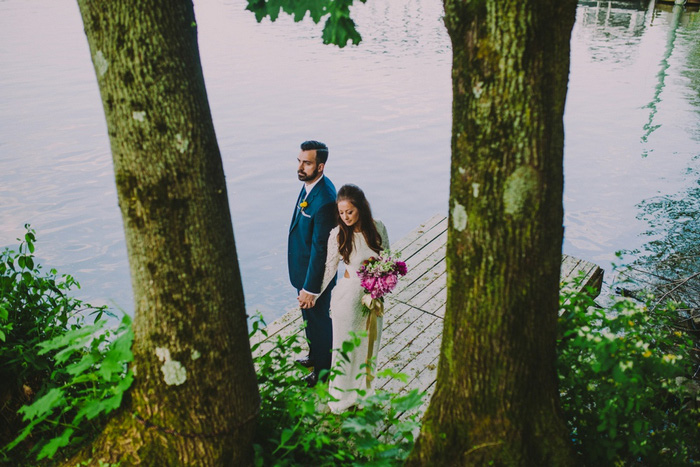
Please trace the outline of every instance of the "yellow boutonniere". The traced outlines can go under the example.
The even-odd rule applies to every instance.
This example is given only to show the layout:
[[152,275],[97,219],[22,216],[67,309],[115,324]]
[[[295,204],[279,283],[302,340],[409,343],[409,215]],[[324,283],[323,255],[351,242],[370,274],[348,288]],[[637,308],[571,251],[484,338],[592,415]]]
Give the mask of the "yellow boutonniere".
[[307,207],[308,206],[308,202],[305,200],[303,201],[299,204],[299,206],[302,210],[303,209]]

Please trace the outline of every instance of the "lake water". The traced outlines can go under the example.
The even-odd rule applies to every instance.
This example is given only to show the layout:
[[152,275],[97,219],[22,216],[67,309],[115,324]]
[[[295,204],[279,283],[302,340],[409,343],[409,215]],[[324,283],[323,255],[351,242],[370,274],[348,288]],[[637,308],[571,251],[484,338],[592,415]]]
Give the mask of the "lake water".
[[[340,49],[320,43],[321,26],[308,21],[296,24],[288,18],[257,24],[242,1],[195,1],[203,68],[226,176],[248,311],[260,310],[269,322],[281,315],[296,303],[286,270],[286,232],[300,184],[295,173],[299,142],[308,139],[322,139],[331,149],[326,172],[336,185],[357,183],[366,191],[376,216],[385,221],[393,242],[435,213],[447,213],[451,122],[450,43],[441,21],[442,7],[440,0],[372,0],[355,8],[355,17],[365,41],[359,46]],[[572,38],[572,64],[565,120],[565,252],[610,268],[618,249],[643,250],[653,236],[639,203],[659,197],[677,197],[698,186],[700,159],[700,14],[647,1],[580,2]],[[26,222],[38,231],[37,257],[41,264],[75,276],[84,287],[76,295],[95,304],[108,304],[132,313],[133,304],[124,239],[103,112],[78,9],[73,0],[0,0],[0,247],[14,245]]]

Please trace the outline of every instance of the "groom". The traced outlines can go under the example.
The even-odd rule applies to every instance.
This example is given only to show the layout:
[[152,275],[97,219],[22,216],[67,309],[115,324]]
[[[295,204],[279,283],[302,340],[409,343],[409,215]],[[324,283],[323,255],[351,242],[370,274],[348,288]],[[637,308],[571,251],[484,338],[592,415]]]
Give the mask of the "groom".
[[298,299],[306,326],[306,334],[310,349],[309,356],[296,361],[306,367],[313,367],[314,371],[304,378],[310,387],[316,385],[321,370],[329,370],[331,363],[332,327],[329,311],[331,291],[336,282],[335,277],[322,294],[321,287],[324,274],[328,239],[329,233],[336,223],[336,191],[334,185],[323,173],[329,152],[326,144],[316,141],[307,141],[301,144],[301,150],[298,156],[298,179],[304,183],[295,205],[288,238],[288,265],[291,284],[297,289]]

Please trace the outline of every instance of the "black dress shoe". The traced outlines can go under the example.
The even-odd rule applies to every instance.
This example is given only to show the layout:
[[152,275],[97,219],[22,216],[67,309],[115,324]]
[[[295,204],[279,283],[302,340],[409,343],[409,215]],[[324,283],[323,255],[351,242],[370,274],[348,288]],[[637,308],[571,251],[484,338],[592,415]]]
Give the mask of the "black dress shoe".
[[308,387],[312,388],[316,385],[318,381],[318,377],[316,373],[312,372],[306,376],[301,381],[305,381]]
[[303,358],[295,360],[295,361],[301,365],[306,368],[314,367],[314,363],[309,356]]

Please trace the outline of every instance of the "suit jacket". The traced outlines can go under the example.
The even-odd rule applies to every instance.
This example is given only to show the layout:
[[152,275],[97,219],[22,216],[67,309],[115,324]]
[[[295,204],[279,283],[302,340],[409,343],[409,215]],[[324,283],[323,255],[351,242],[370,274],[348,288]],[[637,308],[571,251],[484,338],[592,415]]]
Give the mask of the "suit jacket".
[[[333,183],[324,175],[306,197],[307,206],[303,209],[296,205],[290,226],[288,240],[288,265],[291,284],[298,289],[303,289],[312,293],[320,293],[324,274],[328,239],[331,230],[336,224],[336,190]],[[334,280],[329,287],[335,285]]]

